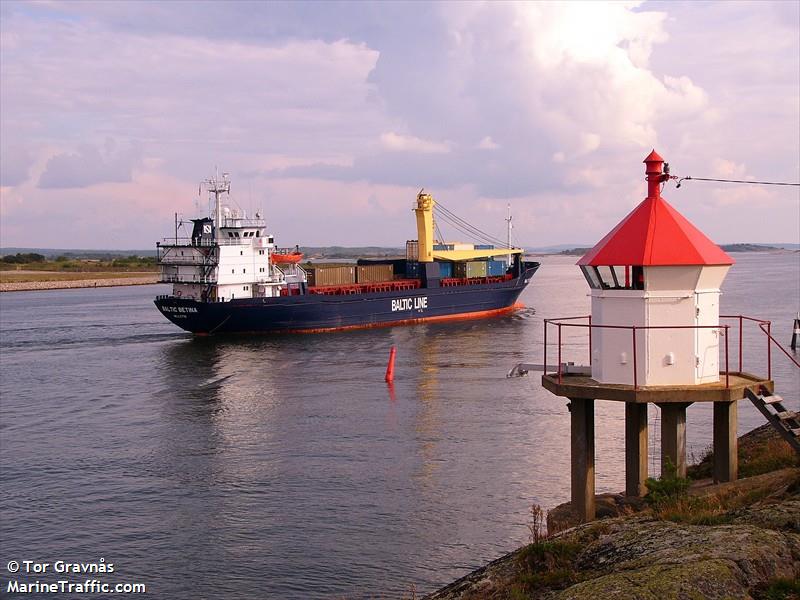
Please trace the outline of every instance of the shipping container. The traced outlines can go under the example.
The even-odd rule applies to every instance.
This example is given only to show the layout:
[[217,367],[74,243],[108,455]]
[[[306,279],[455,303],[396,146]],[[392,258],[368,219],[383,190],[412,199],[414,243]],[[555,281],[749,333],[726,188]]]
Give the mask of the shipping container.
[[487,276],[487,261],[470,261],[468,262],[459,262],[454,264],[454,276],[458,278],[478,278]]
[[453,277],[453,263],[448,261],[437,261],[439,265],[440,275],[441,278],[449,278]]
[[389,281],[393,280],[394,271],[392,263],[377,264],[358,266],[356,272],[356,282],[360,284],[363,283],[372,283]]
[[420,274],[419,262],[417,261],[408,260],[406,263],[405,275],[407,278],[414,279],[418,278]]
[[406,259],[409,261],[415,261],[419,260],[419,245],[417,240],[410,240],[406,242]]
[[433,249],[436,251],[450,251],[454,250],[454,245],[452,244],[434,244]]
[[507,269],[507,265],[505,261],[489,260],[487,263],[487,276],[500,276],[504,275]]
[[460,243],[456,244],[452,244],[453,248],[451,249],[458,251],[469,251],[474,250],[474,245],[472,244],[467,244]]
[[357,261],[357,265],[362,266],[380,264],[391,264],[393,269],[393,276],[401,278],[405,277],[407,261],[405,258],[391,258],[369,259],[359,258]]
[[474,247],[475,250],[491,250],[495,248],[495,246],[493,245],[487,245],[485,244],[481,245],[477,245],[477,243]]
[[338,267],[315,267],[307,269],[308,279],[308,285],[312,287],[349,285],[355,283],[356,273],[356,267],[352,266],[340,266]]

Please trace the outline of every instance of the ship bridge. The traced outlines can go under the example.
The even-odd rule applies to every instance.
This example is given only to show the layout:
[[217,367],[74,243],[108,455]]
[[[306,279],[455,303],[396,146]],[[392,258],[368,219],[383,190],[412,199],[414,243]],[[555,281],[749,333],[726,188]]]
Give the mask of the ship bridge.
[[266,223],[259,213],[250,218],[246,212],[223,204],[221,198],[222,194],[229,194],[230,185],[227,175],[223,173],[223,179],[208,179],[205,183],[214,203],[214,216],[191,220],[192,230],[190,237],[178,237],[179,225],[176,215],[175,236],[157,243],[157,260],[161,275],[160,281],[173,284],[174,296],[206,301],[225,301],[239,298],[270,297],[280,295],[281,290],[291,285],[297,286],[306,284],[305,272],[297,265],[285,270],[271,263],[270,257],[274,249],[274,238],[266,233]]

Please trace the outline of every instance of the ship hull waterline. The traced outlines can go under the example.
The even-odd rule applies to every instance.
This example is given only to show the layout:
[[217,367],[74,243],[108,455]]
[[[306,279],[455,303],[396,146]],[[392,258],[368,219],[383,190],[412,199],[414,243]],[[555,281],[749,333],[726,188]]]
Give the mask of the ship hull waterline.
[[519,277],[505,282],[348,295],[330,295],[312,294],[266,298],[235,299],[227,302],[203,302],[171,296],[161,296],[155,300],[156,307],[169,320],[186,331],[199,335],[231,333],[319,333],[449,320],[481,318],[510,312],[519,307],[516,301],[537,269],[529,268]]

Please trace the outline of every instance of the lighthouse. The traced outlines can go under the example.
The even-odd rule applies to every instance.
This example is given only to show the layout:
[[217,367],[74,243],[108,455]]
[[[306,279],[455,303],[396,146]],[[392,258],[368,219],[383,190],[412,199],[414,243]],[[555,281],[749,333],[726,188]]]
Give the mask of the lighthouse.
[[605,384],[670,385],[692,385],[719,381],[719,309],[720,287],[734,260],[685,218],[661,196],[662,183],[670,176],[663,172],[664,160],[653,150],[645,159],[648,196],[578,262],[591,291],[591,321],[594,326],[591,365],[592,379]]
[[[737,428],[737,401],[747,397],[800,453],[800,423],[782,406],[771,378],[770,349],[774,343],[767,321],[742,315],[720,316],[720,288],[734,260],[660,196],[663,184],[671,178],[665,161],[654,150],[644,159],[648,196],[577,262],[590,288],[591,315],[544,319],[542,385],[553,394],[568,399],[570,426],[571,481],[571,509],[579,521],[589,521],[595,517],[595,433],[594,410],[598,399],[625,403],[625,493],[630,496],[645,495],[648,472],[648,404],[657,405],[661,419],[661,464],[672,464],[679,476],[686,475],[686,408],[697,402],[713,403],[713,479],[719,482],[738,479]],[[743,324],[755,323],[767,337],[767,376],[747,373],[743,367]],[[566,352],[585,351],[580,344],[563,345],[562,330],[580,328],[587,334],[589,366],[562,361]],[[738,322],[738,368],[732,369],[730,352],[731,324],[720,322],[721,318]],[[554,372],[548,368],[548,331],[556,329],[557,361]]]

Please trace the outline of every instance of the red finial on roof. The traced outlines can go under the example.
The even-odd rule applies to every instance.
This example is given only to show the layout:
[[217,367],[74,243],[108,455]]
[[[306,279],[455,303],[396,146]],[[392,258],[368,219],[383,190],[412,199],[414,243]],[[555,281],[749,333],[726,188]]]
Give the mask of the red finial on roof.
[[670,177],[662,171],[664,160],[653,150],[645,160],[648,185],[648,197],[628,215],[591,250],[579,260],[578,265],[630,265],[653,266],[676,265],[731,265],[734,261],[723,251],[660,196],[660,183]]
[[662,175],[662,166],[664,162],[663,158],[653,149],[649,155],[643,161],[646,165],[646,178],[648,182],[648,197],[653,198],[660,196],[660,184],[664,179]]

